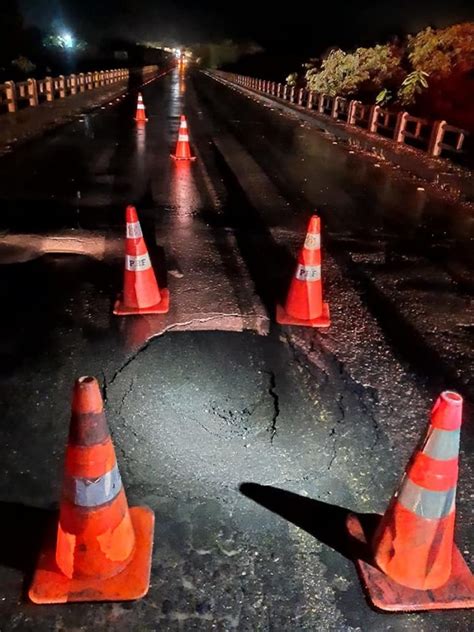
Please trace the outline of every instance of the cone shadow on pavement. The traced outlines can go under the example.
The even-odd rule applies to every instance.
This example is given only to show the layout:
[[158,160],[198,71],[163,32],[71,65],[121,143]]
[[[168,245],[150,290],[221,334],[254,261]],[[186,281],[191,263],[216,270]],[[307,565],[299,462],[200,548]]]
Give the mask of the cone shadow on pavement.
[[[283,489],[249,482],[245,482],[240,485],[239,490],[245,496],[300,528],[345,557],[351,560],[357,558],[370,560],[370,552],[367,546],[350,537],[346,525],[347,520],[353,513],[348,509],[299,495]],[[379,517],[372,514],[358,514],[357,516],[364,528],[364,532],[369,542],[375,530]]]

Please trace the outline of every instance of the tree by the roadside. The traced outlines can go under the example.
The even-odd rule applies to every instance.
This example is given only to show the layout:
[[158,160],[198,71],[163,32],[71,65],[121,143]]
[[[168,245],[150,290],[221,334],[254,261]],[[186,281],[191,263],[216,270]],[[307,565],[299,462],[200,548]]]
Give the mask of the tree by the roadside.
[[422,70],[414,70],[405,77],[397,93],[398,100],[400,104],[406,106],[414,103],[418,95],[419,95],[429,87],[428,81],[429,73]]
[[306,78],[309,88],[314,91],[327,94],[331,96],[339,95],[343,96],[360,95],[375,95],[381,88],[394,85],[401,77],[403,73],[400,64],[401,55],[398,49],[389,44],[365,48],[359,48],[352,53],[347,53],[340,49],[331,50],[327,56],[323,59],[320,67],[313,65],[309,67],[306,73]]
[[408,39],[408,57],[414,70],[426,72],[430,77],[437,78],[445,77],[454,72],[471,72],[474,68],[474,23],[462,23],[444,29],[436,30],[429,27]]
[[404,98],[402,86],[400,96],[403,103],[416,113],[432,118],[440,118],[470,130],[474,130],[474,109],[471,105],[474,101],[474,23],[464,23],[438,30],[427,28],[408,40],[408,58],[414,72],[424,73],[428,84],[426,88],[412,94],[412,99]]

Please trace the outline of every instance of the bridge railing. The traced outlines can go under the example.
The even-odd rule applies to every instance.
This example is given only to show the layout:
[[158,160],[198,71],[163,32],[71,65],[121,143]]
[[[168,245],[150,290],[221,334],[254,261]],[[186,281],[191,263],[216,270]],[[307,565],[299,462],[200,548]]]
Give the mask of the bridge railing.
[[[129,79],[129,69],[122,68],[109,70],[75,74],[66,76],[62,75],[55,77],[46,77],[42,79],[29,78],[25,81],[18,82],[8,81],[0,85],[0,111],[13,113],[24,107],[34,107],[45,101],[51,101],[103,86]],[[147,77],[156,72],[157,66],[148,66],[143,69],[143,76]]]
[[445,153],[462,154],[467,131],[450,125],[445,121],[434,121],[414,116],[405,111],[397,112],[375,105],[364,104],[359,101],[339,96],[332,96],[311,91],[306,88],[300,88],[270,81],[216,70],[213,74],[223,79],[250,89],[282,99],[314,111],[350,125],[362,128],[373,134],[380,135],[397,143],[410,145],[427,152],[430,156],[437,157]]

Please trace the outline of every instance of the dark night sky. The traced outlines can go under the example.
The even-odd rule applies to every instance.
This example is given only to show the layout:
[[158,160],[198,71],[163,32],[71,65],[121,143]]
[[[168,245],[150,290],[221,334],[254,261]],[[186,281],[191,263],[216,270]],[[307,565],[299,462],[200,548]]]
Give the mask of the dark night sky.
[[391,35],[417,31],[428,25],[442,27],[456,22],[474,19],[474,2],[467,0],[333,0],[305,2],[300,0],[283,3],[272,2],[208,0],[18,0],[28,22],[47,28],[53,20],[62,21],[67,28],[87,38],[106,36],[124,36],[139,40],[174,40],[178,43],[189,43],[221,38],[252,39],[268,49],[295,52],[309,51],[320,52],[332,44],[345,47],[382,41]]

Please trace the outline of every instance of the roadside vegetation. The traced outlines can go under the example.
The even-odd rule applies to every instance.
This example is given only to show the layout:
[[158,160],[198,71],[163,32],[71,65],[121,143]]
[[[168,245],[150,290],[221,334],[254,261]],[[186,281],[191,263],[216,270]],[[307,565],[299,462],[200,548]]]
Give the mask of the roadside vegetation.
[[444,29],[427,28],[403,40],[395,38],[389,43],[348,51],[337,48],[329,49],[322,57],[309,60],[300,72],[291,74],[286,78],[289,84],[307,87],[311,90],[333,96],[337,95],[355,98],[367,103],[374,103],[395,108],[405,108],[417,115],[445,120],[474,132],[474,31],[474,22],[457,24]]

